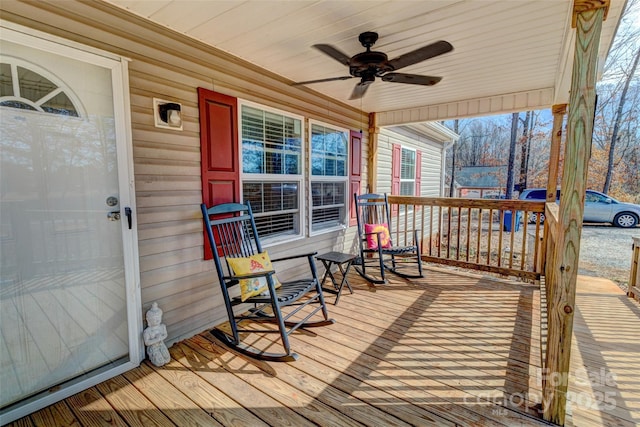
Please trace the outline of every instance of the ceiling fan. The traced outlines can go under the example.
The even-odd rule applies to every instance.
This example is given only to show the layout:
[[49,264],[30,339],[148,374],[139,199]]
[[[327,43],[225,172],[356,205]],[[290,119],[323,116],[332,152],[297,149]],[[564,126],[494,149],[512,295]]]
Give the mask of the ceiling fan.
[[349,100],[361,99],[365,94],[370,84],[374,82],[376,77],[380,77],[382,81],[400,83],[430,86],[439,82],[443,78],[432,76],[426,76],[394,72],[400,69],[449,52],[453,50],[453,46],[446,41],[438,41],[389,60],[385,53],[370,50],[378,38],[378,34],[374,32],[362,32],[358,38],[361,43],[367,50],[350,57],[331,45],[325,44],[315,44],[314,47],[340,63],[349,67],[349,76],[345,76],[298,82],[292,85],[300,85],[358,78],[362,79],[354,88]]

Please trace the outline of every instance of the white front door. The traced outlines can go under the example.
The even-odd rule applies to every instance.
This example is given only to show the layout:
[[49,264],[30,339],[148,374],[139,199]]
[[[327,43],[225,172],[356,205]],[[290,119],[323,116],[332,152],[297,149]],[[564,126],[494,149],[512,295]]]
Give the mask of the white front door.
[[128,115],[126,61],[79,46],[33,37],[32,32],[3,22],[0,57],[0,385],[1,424],[138,364],[140,359],[140,328],[137,245]]

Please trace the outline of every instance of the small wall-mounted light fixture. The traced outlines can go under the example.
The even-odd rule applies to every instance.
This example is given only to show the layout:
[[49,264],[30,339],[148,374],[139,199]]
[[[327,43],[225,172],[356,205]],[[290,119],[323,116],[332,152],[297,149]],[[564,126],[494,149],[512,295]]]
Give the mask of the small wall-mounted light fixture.
[[153,100],[155,124],[156,127],[177,130],[182,130],[183,128],[181,113],[182,104],[155,98]]

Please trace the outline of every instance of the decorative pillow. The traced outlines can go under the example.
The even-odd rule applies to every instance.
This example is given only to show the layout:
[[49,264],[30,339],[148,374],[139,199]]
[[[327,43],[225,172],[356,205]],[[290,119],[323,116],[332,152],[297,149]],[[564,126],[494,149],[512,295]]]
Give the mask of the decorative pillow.
[[[227,258],[227,261],[234,274],[240,275],[274,270],[267,251],[264,252],[247,257],[231,258]],[[261,294],[268,295],[267,277],[255,277],[257,278],[240,279],[239,282],[241,293],[241,302],[249,298]],[[274,274],[272,277],[276,288],[280,288],[281,284]]]
[[375,233],[380,233],[380,244],[382,248],[391,248],[391,242],[389,230],[387,222],[380,224],[365,224],[365,233],[367,233],[367,244],[369,249],[378,249],[378,235]]

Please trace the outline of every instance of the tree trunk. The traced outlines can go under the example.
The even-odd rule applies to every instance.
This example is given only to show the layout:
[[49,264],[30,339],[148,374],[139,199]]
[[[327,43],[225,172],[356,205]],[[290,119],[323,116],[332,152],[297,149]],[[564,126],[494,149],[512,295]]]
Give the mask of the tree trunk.
[[621,94],[620,99],[616,113],[614,125],[612,133],[608,156],[608,164],[606,177],[602,192],[607,194],[610,188],[613,172],[615,148],[617,142],[620,125],[622,118],[623,110],[628,89],[631,81],[634,76],[640,57],[640,48],[636,53],[633,65],[630,72],[626,77],[625,83]]
[[505,197],[507,200],[512,198],[514,186],[514,172],[515,156],[517,136],[518,121],[519,117],[519,113],[513,113],[512,116],[511,134],[509,154],[508,167],[508,172],[506,188],[506,193]]
[[528,134],[530,126],[529,126],[531,115],[531,111],[527,111],[525,117],[523,124],[523,134],[521,140],[521,149],[520,170],[518,188],[521,193],[526,187],[527,183],[527,167],[526,163],[528,158],[527,153],[528,140],[529,140]]
[[[454,197],[455,189],[455,178],[456,162],[456,158],[457,144],[452,145],[452,158],[451,179],[449,191],[449,197]],[[459,133],[459,119],[455,119],[454,124],[454,132]]]

